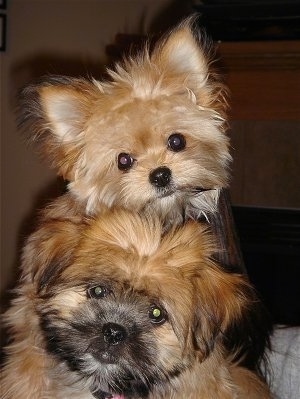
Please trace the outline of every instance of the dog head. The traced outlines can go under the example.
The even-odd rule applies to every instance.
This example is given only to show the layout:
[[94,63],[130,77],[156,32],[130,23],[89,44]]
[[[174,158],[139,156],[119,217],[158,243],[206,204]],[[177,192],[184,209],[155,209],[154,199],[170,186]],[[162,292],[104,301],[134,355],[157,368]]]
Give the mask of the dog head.
[[58,173],[68,180],[71,192],[84,204],[89,215],[95,213],[99,205],[120,206],[133,210],[152,209],[164,219],[181,219],[183,212],[195,218],[201,212],[211,212],[215,210],[219,189],[227,185],[227,168],[230,158],[228,150],[228,139],[224,133],[224,123],[226,103],[224,99],[224,88],[209,68],[211,61],[208,46],[201,45],[193,33],[189,22],[185,22],[158,43],[151,52],[147,48],[134,58],[127,59],[108,72],[110,77],[108,81],[87,80],[64,77],[50,77],[23,90],[23,121],[32,120],[36,136],[43,146],[42,153],[51,160]]
[[[178,381],[181,375],[217,351],[222,351],[224,337],[231,326],[239,322],[249,303],[249,287],[240,276],[224,272],[209,259],[214,249],[210,236],[199,223],[191,221],[181,227],[162,235],[161,225],[155,217],[143,218],[124,210],[114,210],[87,224],[86,228],[80,227],[80,234],[73,228],[66,228],[64,221],[51,230],[51,234],[39,241],[39,254],[35,257],[40,266],[35,265],[33,279],[36,293],[35,308],[39,316],[41,329],[48,351],[73,374],[98,398],[127,398],[142,397],[153,391],[162,393]],[[51,240],[55,240],[54,256],[52,249]],[[64,239],[55,238],[63,235]]]

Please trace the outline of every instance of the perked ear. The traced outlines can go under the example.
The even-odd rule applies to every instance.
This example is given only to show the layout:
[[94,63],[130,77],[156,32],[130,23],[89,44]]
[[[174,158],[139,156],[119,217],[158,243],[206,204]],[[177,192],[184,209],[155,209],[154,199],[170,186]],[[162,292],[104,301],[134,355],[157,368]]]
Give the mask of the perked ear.
[[151,57],[151,60],[165,76],[170,76],[174,79],[177,79],[179,84],[189,90],[195,102],[200,106],[209,108],[218,112],[221,117],[225,117],[227,105],[225,98],[226,94],[226,88],[217,75],[211,68],[212,58],[215,52],[212,41],[203,33],[202,37],[197,37],[196,28],[194,33],[193,25],[195,24],[195,18],[188,18],[176,28],[160,43],[155,47]]
[[157,63],[158,63],[170,72],[181,74],[183,74],[188,77],[193,77],[196,73],[199,81],[202,77],[204,83],[208,71],[208,67],[206,57],[203,51],[199,46],[188,24],[181,25],[169,35],[163,43],[155,49],[152,55],[152,60]]
[[98,87],[88,80],[59,76],[52,76],[46,78],[42,81],[25,88],[21,94],[21,124],[30,121],[33,131],[30,128],[31,139],[39,142],[42,146],[42,154],[51,159],[53,165],[64,178],[72,180],[72,170],[75,162],[79,155],[84,142],[83,138],[85,126],[91,112],[92,105],[96,96],[100,92]]
[[199,74],[205,77],[208,71],[206,59],[203,52],[202,52],[191,31],[187,26],[180,27],[171,34],[161,46],[160,50],[154,52],[153,57],[155,60],[159,61],[166,66],[172,71],[179,73],[183,73],[187,75],[195,74]]

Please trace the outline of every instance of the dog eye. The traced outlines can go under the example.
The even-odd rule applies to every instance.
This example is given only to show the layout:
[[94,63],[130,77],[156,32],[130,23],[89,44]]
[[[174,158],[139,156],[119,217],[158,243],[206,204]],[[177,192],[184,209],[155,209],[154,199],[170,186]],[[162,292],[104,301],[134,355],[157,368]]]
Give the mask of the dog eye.
[[109,291],[106,287],[98,285],[99,286],[90,287],[87,292],[87,294],[89,298],[93,298],[97,299],[106,297],[109,293]]
[[134,162],[134,160],[129,154],[125,153],[120,153],[118,156],[118,168],[121,170],[127,170],[131,168]]
[[158,306],[157,306],[154,304],[150,306],[149,311],[149,317],[152,323],[161,325],[162,324],[166,321],[166,316],[164,310]]
[[178,152],[182,150],[186,147],[186,141],[183,135],[179,133],[175,133],[171,135],[170,135],[168,139],[168,148],[172,150],[173,151]]

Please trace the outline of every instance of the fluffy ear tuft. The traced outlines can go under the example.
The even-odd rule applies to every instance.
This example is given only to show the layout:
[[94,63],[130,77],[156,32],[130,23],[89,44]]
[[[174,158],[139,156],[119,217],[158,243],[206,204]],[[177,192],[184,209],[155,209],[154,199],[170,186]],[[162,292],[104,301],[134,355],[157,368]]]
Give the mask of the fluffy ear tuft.
[[189,26],[187,25],[180,25],[177,29],[170,34],[167,38],[154,52],[152,56],[152,60],[158,63],[170,72],[181,74],[184,74],[188,77],[197,74],[199,78],[205,80],[208,71],[208,67],[206,57],[204,53],[199,46]]
[[215,52],[212,43],[203,32],[202,37],[197,37],[193,31],[194,18],[189,18],[172,31],[164,40],[155,47],[151,57],[151,60],[157,67],[165,78],[168,77],[175,81],[177,80],[178,85],[187,90],[198,105],[216,112],[221,119],[225,119],[227,106],[226,98],[226,88],[217,75],[212,69],[212,56]]
[[82,148],[84,141],[83,139],[85,126],[91,112],[92,105],[100,91],[93,83],[87,80],[58,76],[52,76],[34,84],[28,86],[22,91],[20,104],[21,112],[20,120],[21,124],[27,123],[31,125],[31,129],[27,129],[34,134],[29,138],[39,142],[42,146],[42,155],[51,160],[54,167],[58,168],[59,174],[63,175],[65,178],[70,179],[73,167],[79,155],[79,149]]
[[48,87],[50,86],[40,88],[40,96],[41,106],[45,113],[46,120],[49,120],[49,126],[56,137],[59,141],[66,142],[75,141],[79,134],[82,128],[82,123],[86,117],[84,107],[82,107],[81,100],[77,93],[72,90],[72,88],[66,88]]

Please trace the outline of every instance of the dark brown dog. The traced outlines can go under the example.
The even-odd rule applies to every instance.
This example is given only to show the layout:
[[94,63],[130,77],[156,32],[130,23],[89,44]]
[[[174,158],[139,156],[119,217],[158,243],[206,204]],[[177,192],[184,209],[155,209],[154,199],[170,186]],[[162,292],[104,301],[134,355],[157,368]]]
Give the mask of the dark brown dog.
[[141,216],[122,210],[111,210],[95,220],[84,221],[73,218],[48,219],[29,239],[23,255],[23,273],[17,296],[5,317],[13,339],[7,349],[7,360],[2,375],[3,399],[93,399],[129,399],[146,398],[183,399],[270,398],[268,388],[255,374],[241,366],[235,359],[235,353],[228,353],[224,345],[228,332],[235,326],[241,324],[257,299],[250,285],[240,275],[226,273],[210,260],[215,248],[210,236],[199,223],[191,221],[163,235],[159,218]]

